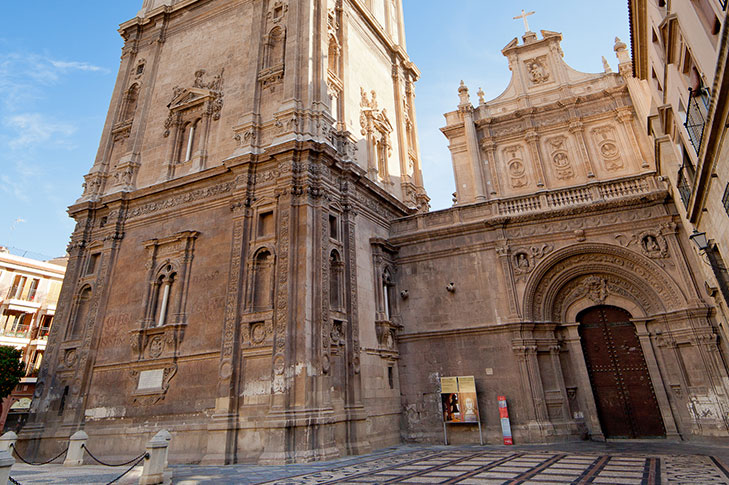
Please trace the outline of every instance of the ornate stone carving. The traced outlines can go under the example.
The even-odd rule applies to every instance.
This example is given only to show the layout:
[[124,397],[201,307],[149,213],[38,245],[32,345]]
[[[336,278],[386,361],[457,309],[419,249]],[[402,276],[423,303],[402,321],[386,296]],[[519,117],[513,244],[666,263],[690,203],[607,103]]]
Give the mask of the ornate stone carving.
[[554,168],[554,171],[558,179],[567,180],[574,177],[574,170],[568,154],[567,141],[567,137],[559,135],[551,138],[547,140],[546,145],[549,151],[551,160]]
[[162,210],[169,209],[190,204],[194,202],[220,195],[230,192],[233,186],[232,181],[223,183],[171,196],[169,198],[146,203],[136,207],[131,208],[128,213],[128,218],[131,219],[156,212]]
[[523,147],[520,145],[512,145],[503,149],[503,154],[506,161],[510,184],[512,188],[520,188],[526,186],[528,182],[526,174],[526,166],[523,160]]
[[512,257],[512,264],[514,273],[518,280],[519,279],[532,271],[533,269],[540,260],[554,249],[552,245],[548,244],[541,244],[543,245],[532,246],[528,248],[518,248],[514,249]]
[[524,294],[524,304],[525,318],[543,321],[552,318],[561,319],[560,311],[565,307],[564,300],[569,296],[564,293],[569,281],[575,282],[578,276],[599,275],[608,282],[608,292],[616,288],[623,288],[621,295],[633,300],[648,313],[663,311],[674,308],[686,303],[686,297],[672,279],[657,265],[643,256],[624,248],[602,244],[585,245],[569,247],[552,254],[530,275]]
[[206,70],[200,69],[193,73],[195,77],[192,88],[184,88],[177,86],[173,89],[173,96],[168,106],[170,111],[168,117],[165,121],[163,136],[168,138],[173,127],[181,127],[186,111],[200,111],[214,120],[218,120],[223,106],[223,69],[209,81],[205,80]]
[[525,60],[524,63],[531,82],[536,85],[544,84],[550,81],[550,73],[547,64],[547,56],[541,56],[534,58]]
[[617,139],[617,135],[614,127],[609,125],[593,128],[591,131],[600,155],[603,160],[606,170],[611,171],[620,170],[625,166],[621,156]]

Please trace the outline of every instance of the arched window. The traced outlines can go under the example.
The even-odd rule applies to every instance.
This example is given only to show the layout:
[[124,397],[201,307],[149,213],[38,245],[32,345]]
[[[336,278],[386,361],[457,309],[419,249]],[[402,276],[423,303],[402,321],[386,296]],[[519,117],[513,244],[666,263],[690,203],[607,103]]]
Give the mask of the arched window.
[[335,311],[342,311],[344,304],[343,279],[343,265],[339,253],[335,250],[333,250],[330,255],[329,261],[330,303],[330,308]]
[[176,275],[172,266],[167,265],[157,279],[155,283],[154,314],[154,318],[153,325],[158,327],[167,324],[169,320],[170,299],[172,299],[173,287],[175,283]]
[[80,337],[88,316],[92,294],[92,290],[88,285],[82,289],[77,298],[75,315],[74,316],[73,321],[67,333],[67,339],[74,340]]
[[390,273],[389,269],[385,269],[382,276],[383,307],[384,312],[386,320],[391,320],[393,313],[393,308],[394,300],[393,296],[394,290],[394,282]]
[[268,68],[284,64],[285,52],[285,45],[286,35],[284,29],[277,26],[270,31],[266,45],[267,54],[265,58],[265,67]]
[[195,120],[184,125],[182,136],[180,140],[178,159],[181,163],[187,162],[191,160],[194,154],[194,150],[197,149],[197,142],[199,127],[199,119]]
[[270,309],[272,305],[273,277],[273,256],[268,250],[264,249],[258,252],[254,260],[253,271],[253,295],[252,302],[254,310],[263,310]]

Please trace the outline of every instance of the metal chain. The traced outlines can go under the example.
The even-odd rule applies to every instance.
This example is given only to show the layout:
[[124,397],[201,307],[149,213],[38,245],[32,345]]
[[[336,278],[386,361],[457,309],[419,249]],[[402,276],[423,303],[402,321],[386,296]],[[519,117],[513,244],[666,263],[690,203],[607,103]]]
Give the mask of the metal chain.
[[110,464],[102,461],[95,457],[84,444],[82,447],[91,458],[98,463],[104,466],[114,467],[118,467],[128,465],[134,462],[137,462],[146,455],[146,452],[126,462],[118,464]]
[[140,456],[132,466],[123,473],[117,477],[113,480],[107,483],[106,485],[111,485],[118,481],[120,479],[127,474],[139,464],[142,460],[147,459],[150,457],[149,453],[145,452],[144,454]]
[[63,455],[68,451],[68,446],[59,454],[53,458],[45,462],[38,463],[34,463],[27,460],[20,455],[15,446],[12,446],[13,451],[18,458],[23,462],[29,465],[36,466],[40,466],[48,464],[54,461],[59,458]]

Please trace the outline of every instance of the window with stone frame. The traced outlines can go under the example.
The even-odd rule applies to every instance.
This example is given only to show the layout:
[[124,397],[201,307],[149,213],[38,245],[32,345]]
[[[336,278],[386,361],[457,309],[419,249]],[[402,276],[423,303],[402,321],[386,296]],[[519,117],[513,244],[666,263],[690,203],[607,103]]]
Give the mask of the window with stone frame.
[[183,231],[168,237],[144,241],[144,247],[147,253],[147,288],[143,297],[138,325],[132,332],[131,346],[138,359],[147,358],[156,358],[175,355],[179,349],[187,322],[187,299],[195,242],[199,235],[197,231]]
[[264,61],[264,68],[274,68],[279,66],[283,66],[285,58],[285,52],[286,32],[284,28],[280,26],[275,26],[269,33],[266,39]]
[[727,215],[729,216],[729,183],[725,188],[724,193],[722,199],[723,206]]
[[176,159],[177,163],[185,163],[191,161],[193,156],[198,149],[200,134],[201,118],[196,118],[191,121],[185,122],[182,129],[182,134],[179,138],[178,143]]
[[169,305],[173,290],[176,280],[177,274],[172,265],[167,265],[160,271],[158,276],[155,281],[154,297],[153,302],[153,312],[154,318],[151,326],[160,327],[168,323],[169,317]]
[[391,321],[394,314],[395,295],[394,294],[395,286],[391,271],[388,269],[383,270],[382,279],[382,295],[381,308],[386,320]]
[[256,253],[253,260],[252,277],[252,285],[251,289],[252,295],[251,302],[253,311],[263,311],[272,309],[273,296],[274,257],[268,249],[264,248]]
[[80,338],[88,318],[91,304],[92,295],[92,291],[91,287],[87,285],[82,288],[77,295],[74,303],[74,307],[69,327],[67,329],[66,336],[66,340],[76,340]]
[[329,282],[330,286],[329,290],[330,302],[330,307],[332,311],[339,312],[344,312],[344,265],[341,257],[338,251],[336,249],[331,251],[329,259]]

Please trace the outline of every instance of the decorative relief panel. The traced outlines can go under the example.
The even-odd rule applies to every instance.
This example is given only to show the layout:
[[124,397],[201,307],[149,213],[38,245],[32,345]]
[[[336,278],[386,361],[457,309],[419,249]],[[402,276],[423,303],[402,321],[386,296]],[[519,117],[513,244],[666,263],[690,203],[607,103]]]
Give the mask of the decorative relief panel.
[[547,61],[547,56],[543,55],[535,58],[525,60],[524,63],[527,73],[532,84],[539,85],[546,83],[550,81],[550,74]]
[[513,250],[512,257],[512,262],[513,270],[517,280],[522,279],[531,271],[542,258],[553,251],[554,247],[549,244],[543,244],[524,248],[518,248]]
[[567,137],[561,135],[550,138],[546,141],[546,145],[553,168],[554,172],[559,180],[568,180],[573,178],[575,174],[568,152]]
[[617,133],[613,126],[606,125],[599,127],[593,128],[591,132],[601,158],[607,171],[614,171],[622,169],[624,165],[619,148]]
[[367,139],[368,175],[374,180],[389,182],[389,174],[388,165],[389,159],[392,154],[392,144],[390,136],[393,131],[392,125],[384,108],[380,110],[378,106],[377,95],[375,91],[371,91],[371,100],[364,88],[361,88],[360,117],[361,133]]
[[520,145],[513,145],[503,149],[503,158],[506,162],[510,185],[513,188],[521,188],[528,185],[528,181],[526,173],[526,167],[523,156],[523,147]]

